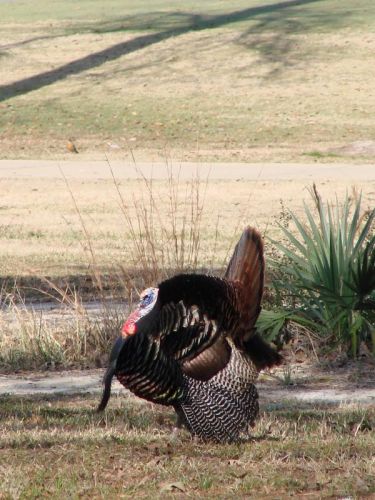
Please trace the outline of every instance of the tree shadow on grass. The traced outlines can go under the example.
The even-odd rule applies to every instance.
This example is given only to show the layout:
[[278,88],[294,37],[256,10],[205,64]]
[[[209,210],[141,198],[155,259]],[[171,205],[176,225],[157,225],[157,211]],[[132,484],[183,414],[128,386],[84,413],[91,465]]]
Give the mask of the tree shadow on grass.
[[7,85],[0,86],[0,102],[15,96],[27,93],[55,83],[68,77],[99,66],[107,62],[117,59],[122,56],[159,42],[171,36],[170,32],[163,32],[154,34],[140,36],[131,40],[117,44],[105,49],[68,63],[52,70],[41,73],[15,82]]
[[20,47],[20,46],[27,45],[33,42],[48,39],[56,38],[56,36],[54,35],[45,35],[43,36],[37,36],[33,37],[20,41],[0,46],[0,53],[1,55],[1,50],[7,50]]
[[[131,16],[108,23],[101,23],[78,26],[66,34],[88,32],[105,33],[117,31],[135,31],[150,30],[157,31],[139,36],[112,46],[45,72],[5,85],[0,86],[0,102],[18,95],[25,94],[52,84],[73,75],[78,74],[142,49],[180,35],[193,31],[197,31],[222,27],[235,23],[250,23],[239,37],[237,42],[251,49],[256,49],[266,61],[272,60],[277,62],[279,68],[288,66],[290,62],[288,58],[292,43],[287,34],[309,30],[320,23],[339,24],[339,16],[323,16],[319,13],[304,9],[309,4],[321,4],[323,0],[288,0],[217,15],[194,14],[177,12],[165,13],[156,12],[139,16]],[[276,33],[270,37],[262,38],[262,33],[271,31]],[[293,16],[292,22],[289,16]]]

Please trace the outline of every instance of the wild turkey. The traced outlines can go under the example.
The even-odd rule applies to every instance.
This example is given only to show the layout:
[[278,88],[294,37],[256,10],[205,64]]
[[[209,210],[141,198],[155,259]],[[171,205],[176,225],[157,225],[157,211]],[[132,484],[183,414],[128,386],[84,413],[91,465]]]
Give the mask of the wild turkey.
[[149,288],[142,292],[138,306],[128,318],[111,352],[110,363],[104,377],[104,390],[98,411],[104,410],[109,399],[112,378],[115,374],[119,381],[136,395],[151,402],[173,406],[179,418],[194,435],[220,442],[230,442],[238,440],[240,434],[253,424],[258,412],[258,395],[254,383],[261,369],[278,364],[281,360],[281,356],[259,337],[254,326],[261,309],[264,277],[264,260],[262,239],[256,230],[248,227],[244,231],[235,249],[224,278],[197,274],[181,274],[160,283],[157,288]]

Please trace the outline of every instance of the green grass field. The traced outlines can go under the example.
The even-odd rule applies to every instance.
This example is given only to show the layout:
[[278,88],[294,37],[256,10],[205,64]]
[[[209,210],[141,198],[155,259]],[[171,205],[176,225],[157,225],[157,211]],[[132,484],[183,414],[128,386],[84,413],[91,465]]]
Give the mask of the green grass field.
[[292,494],[299,498],[332,498],[343,497],[364,498],[375,493],[373,451],[375,444],[374,424],[375,415],[372,409],[333,409],[315,407],[296,410],[287,406],[279,409],[265,408],[250,441],[235,445],[215,445],[193,441],[184,431],[178,436],[173,436],[174,416],[172,411],[123,397],[113,398],[104,417],[92,413],[97,401],[91,397],[73,397],[31,399],[6,397],[0,398],[0,444],[2,463],[0,470],[0,497],[7,498],[161,498],[289,498]]
[[[165,2],[94,1],[66,2],[37,1],[0,3],[0,54],[2,69],[0,80],[0,134],[2,158],[35,157],[63,157],[67,155],[66,139],[72,136],[82,157],[127,156],[131,147],[148,159],[159,156],[167,148],[175,157],[193,159],[257,161],[308,161],[318,153],[322,161],[337,161],[341,155],[330,151],[352,142],[374,138],[374,104],[372,60],[375,47],[375,7],[371,0],[341,2],[337,0],[238,1],[227,4],[221,1],[180,2],[174,7]],[[364,152],[362,161],[368,160]]]

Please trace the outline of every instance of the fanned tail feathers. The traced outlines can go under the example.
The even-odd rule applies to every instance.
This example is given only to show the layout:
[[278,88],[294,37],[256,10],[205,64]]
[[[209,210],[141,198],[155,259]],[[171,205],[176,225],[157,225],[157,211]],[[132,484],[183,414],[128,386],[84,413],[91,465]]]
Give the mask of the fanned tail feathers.
[[255,228],[247,227],[243,232],[239,241],[236,246],[224,278],[238,284],[239,294],[238,302],[241,321],[239,328],[233,335],[233,339],[237,347],[241,348],[248,354],[258,370],[271,367],[280,363],[283,358],[255,332],[255,324],[261,310],[261,303],[264,286],[265,267],[263,241],[259,232]]
[[240,291],[239,304],[243,330],[248,331],[252,329],[261,310],[261,302],[263,293],[265,265],[264,259],[262,238],[257,230],[248,226],[243,232],[241,237],[235,248],[233,255],[228,265],[224,278],[230,281],[237,283],[240,287]]

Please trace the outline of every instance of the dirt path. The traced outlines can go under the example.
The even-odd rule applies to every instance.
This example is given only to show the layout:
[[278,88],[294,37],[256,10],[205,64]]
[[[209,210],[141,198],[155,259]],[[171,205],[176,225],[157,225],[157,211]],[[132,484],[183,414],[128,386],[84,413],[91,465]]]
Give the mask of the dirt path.
[[137,179],[143,176],[158,179],[167,179],[168,172],[183,179],[189,178],[196,173],[199,167],[199,175],[202,179],[208,176],[212,179],[245,180],[306,180],[325,179],[347,181],[364,181],[375,180],[375,165],[355,163],[331,164],[315,163],[307,164],[285,163],[218,163],[172,162],[167,166],[166,162],[138,162],[135,168],[134,163],[122,161],[111,161],[110,168],[107,161],[59,161],[37,160],[0,160],[0,178],[62,178],[62,170],[67,178],[86,179],[112,179],[111,168],[115,178]]
[[[101,378],[104,370],[91,370],[84,372],[77,371],[53,373],[46,375],[37,375],[33,374],[25,376],[5,375],[0,375],[0,396],[7,394],[25,396],[45,394],[47,395],[97,393],[101,393]],[[375,387],[351,387],[345,388],[341,386],[337,387],[297,386],[286,387],[273,380],[258,381],[257,387],[259,391],[261,404],[273,404],[292,403],[307,404],[320,403],[337,405],[354,404],[359,404],[367,406],[375,406]],[[115,380],[113,386],[113,394],[127,391]]]

